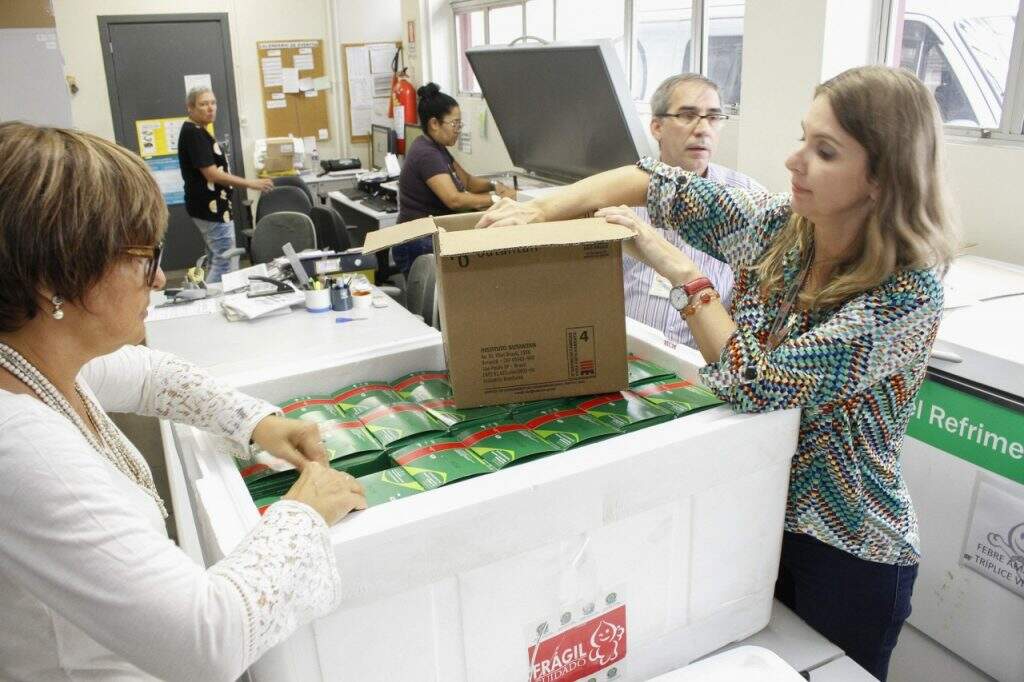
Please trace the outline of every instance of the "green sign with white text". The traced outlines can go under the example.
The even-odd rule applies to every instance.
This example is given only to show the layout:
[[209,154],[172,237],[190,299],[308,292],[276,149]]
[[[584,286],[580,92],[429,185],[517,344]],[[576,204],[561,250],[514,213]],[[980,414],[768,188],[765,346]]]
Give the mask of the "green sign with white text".
[[926,380],[919,391],[908,427],[907,435],[1011,480],[1024,484],[1024,413],[999,405],[932,380]]

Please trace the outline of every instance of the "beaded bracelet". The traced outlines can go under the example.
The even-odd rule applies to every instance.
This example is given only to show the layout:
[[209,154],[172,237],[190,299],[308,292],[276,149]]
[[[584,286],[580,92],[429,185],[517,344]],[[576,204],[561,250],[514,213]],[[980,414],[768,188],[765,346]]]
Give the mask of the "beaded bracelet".
[[694,314],[700,306],[709,304],[711,301],[720,299],[719,294],[713,289],[707,288],[690,297],[688,304],[681,311],[684,317],[688,318]]

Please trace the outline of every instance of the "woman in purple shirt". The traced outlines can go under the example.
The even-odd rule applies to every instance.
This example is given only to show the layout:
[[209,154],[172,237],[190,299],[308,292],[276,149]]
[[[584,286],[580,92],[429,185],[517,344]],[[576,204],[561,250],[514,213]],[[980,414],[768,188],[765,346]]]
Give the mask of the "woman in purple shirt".
[[[515,191],[499,183],[471,175],[456,162],[447,148],[457,142],[462,125],[460,107],[455,99],[439,90],[437,84],[429,83],[418,89],[418,115],[425,134],[415,140],[407,150],[399,182],[400,209],[398,219],[399,223],[427,216],[448,214],[488,208],[501,197],[515,198]],[[396,264],[406,275],[416,257],[432,251],[432,243],[429,237],[395,247],[391,251]]]

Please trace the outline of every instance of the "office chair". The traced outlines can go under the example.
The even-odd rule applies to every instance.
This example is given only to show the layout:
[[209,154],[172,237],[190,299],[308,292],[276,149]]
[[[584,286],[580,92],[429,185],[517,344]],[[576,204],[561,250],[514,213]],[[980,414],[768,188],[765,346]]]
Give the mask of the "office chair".
[[251,248],[254,264],[269,262],[283,254],[282,248],[284,244],[291,243],[296,252],[317,247],[315,228],[311,218],[304,213],[285,211],[279,211],[263,217],[258,221],[252,237]]
[[436,262],[434,254],[424,254],[416,258],[411,267],[406,281],[405,292],[405,298],[406,308],[412,313],[422,318],[424,322],[439,329],[439,322],[437,314],[436,289]]
[[314,206],[309,213],[315,227],[317,242],[320,248],[338,251],[346,251],[352,246],[345,221],[335,209],[329,206]]
[[256,225],[260,222],[263,217],[281,211],[299,212],[308,215],[313,204],[303,190],[297,187],[289,186],[280,186],[260,196],[257,206],[256,217]]
[[295,175],[291,176],[283,176],[273,178],[274,187],[290,186],[300,188],[307,196],[311,205],[316,206],[318,202],[314,198],[312,193],[309,187],[301,177]]

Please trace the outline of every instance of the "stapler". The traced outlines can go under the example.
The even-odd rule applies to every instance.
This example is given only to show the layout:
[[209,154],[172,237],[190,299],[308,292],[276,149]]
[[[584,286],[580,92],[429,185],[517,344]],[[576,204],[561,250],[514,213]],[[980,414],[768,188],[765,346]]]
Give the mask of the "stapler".
[[277,279],[266,276],[252,276],[248,278],[251,281],[260,281],[275,285],[276,289],[270,289],[254,292],[248,291],[246,295],[250,298],[280,294],[281,293],[288,293],[299,290],[291,282],[285,279]]
[[207,298],[208,290],[205,281],[205,271],[204,267],[206,259],[205,253],[197,261],[195,266],[188,269],[181,288],[176,289],[172,288],[164,290],[166,301],[156,307],[165,307]]

